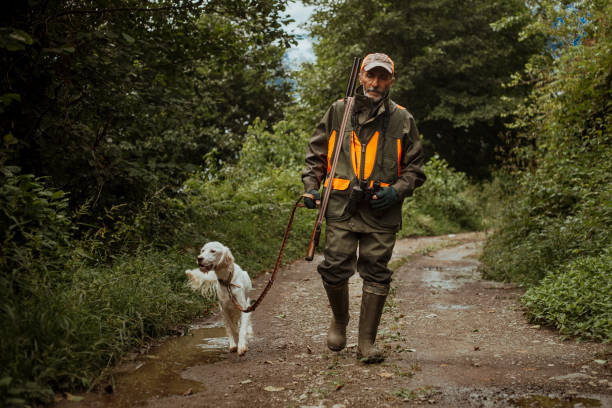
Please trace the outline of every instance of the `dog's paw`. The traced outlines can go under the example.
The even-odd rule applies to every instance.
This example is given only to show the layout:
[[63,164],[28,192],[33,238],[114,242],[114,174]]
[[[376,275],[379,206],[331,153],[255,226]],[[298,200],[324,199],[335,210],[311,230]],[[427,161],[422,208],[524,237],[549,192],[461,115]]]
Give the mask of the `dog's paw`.
[[231,353],[236,352],[238,348],[236,346],[232,346],[229,348],[229,352]]
[[243,357],[248,350],[248,346],[245,345],[238,348],[238,355]]

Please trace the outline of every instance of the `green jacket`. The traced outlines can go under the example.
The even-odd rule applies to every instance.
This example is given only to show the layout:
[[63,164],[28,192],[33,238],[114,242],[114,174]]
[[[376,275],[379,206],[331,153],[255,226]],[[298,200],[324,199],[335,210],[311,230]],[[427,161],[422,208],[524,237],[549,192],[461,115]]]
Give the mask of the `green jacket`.
[[[362,219],[373,228],[394,231],[401,229],[401,209],[404,198],[412,195],[414,189],[423,184],[426,178],[423,169],[423,152],[417,128],[413,117],[406,109],[392,101],[387,97],[375,106],[370,98],[365,96],[360,88],[356,93],[352,118],[347,124],[326,215],[328,222],[349,220],[352,216],[347,210],[351,189],[364,179],[370,188],[377,181],[382,187],[390,185],[397,191],[400,201],[390,208],[378,213],[371,209],[367,199],[360,202],[357,209]],[[331,167],[333,152],[344,111],[344,101],[340,100],[333,103],[317,126],[310,140],[306,158],[306,167],[302,175],[305,191],[319,189],[325,177],[324,186],[328,187],[327,173]]]

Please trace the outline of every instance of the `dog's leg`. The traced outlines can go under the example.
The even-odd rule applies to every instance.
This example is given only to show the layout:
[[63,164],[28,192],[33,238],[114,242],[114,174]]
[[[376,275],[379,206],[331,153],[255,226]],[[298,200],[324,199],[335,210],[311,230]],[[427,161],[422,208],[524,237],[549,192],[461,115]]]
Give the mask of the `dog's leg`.
[[240,331],[238,345],[238,355],[243,356],[249,348],[247,342],[252,332],[250,317],[251,313],[241,313],[240,324]]
[[235,321],[230,314],[223,311],[223,317],[225,328],[229,343],[229,352],[237,352],[237,346],[238,332]]

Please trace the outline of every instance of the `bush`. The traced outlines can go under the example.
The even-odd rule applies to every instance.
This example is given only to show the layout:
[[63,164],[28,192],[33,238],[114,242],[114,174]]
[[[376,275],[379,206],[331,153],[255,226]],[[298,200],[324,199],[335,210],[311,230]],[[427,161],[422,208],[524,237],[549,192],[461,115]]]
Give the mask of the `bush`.
[[72,223],[67,213],[68,197],[65,192],[47,187],[44,180],[33,176],[19,174],[19,169],[14,167],[2,167],[0,177],[0,239],[2,243],[0,250],[0,265],[2,272],[3,287],[28,291],[27,287],[31,284],[30,277],[35,277],[34,287],[41,276],[46,279],[58,279],[61,268],[67,259]]
[[522,299],[523,303],[528,309],[528,314],[533,322],[551,325],[559,329],[562,334],[573,335],[612,343],[612,300],[609,296],[612,292],[612,281],[609,276],[612,269],[612,251],[607,251],[599,256],[579,258],[557,270],[550,271],[539,285],[529,289]]
[[132,255],[117,257],[112,267],[101,265],[95,268],[78,266],[79,260],[75,259],[74,264],[65,266],[66,275],[71,277],[63,282],[41,281],[31,291],[31,296],[23,297],[17,292],[3,298],[3,335],[0,341],[2,376],[8,383],[4,392],[28,399],[48,399],[52,394],[51,389],[66,390],[90,386],[100,375],[101,370],[116,363],[124,352],[143,344],[149,339],[166,333],[178,324],[205,312],[211,306],[210,299],[205,299],[185,287],[184,270],[192,263],[191,259],[179,255],[174,251],[166,253],[143,251]]
[[[535,287],[524,297],[534,318],[554,324],[566,333],[609,341],[611,305],[609,301],[610,262],[612,243],[612,104],[610,100],[612,32],[607,18],[612,10],[612,4],[592,2],[576,3],[576,7],[560,7],[554,2],[545,1],[541,4],[547,13],[533,13],[529,31],[549,36],[557,44],[551,55],[540,55],[525,67],[525,78],[536,83],[529,98],[517,107],[513,127],[520,130],[510,166],[514,169],[517,181],[515,194],[508,200],[503,218],[497,231],[486,243],[482,258],[484,276],[496,279],[517,281]],[[517,73],[515,82],[520,83],[522,78]]]
[[[303,192],[300,175],[307,137],[292,121],[281,121],[270,131],[265,130],[263,122],[257,122],[249,128],[246,143],[236,166],[223,168],[213,177],[209,177],[205,172],[197,173],[186,182],[180,196],[189,216],[182,222],[182,231],[177,234],[177,240],[182,247],[189,248],[193,255],[206,241],[217,240],[230,247],[237,262],[253,276],[271,268],[274,264],[293,205]],[[298,209],[293,223],[292,232],[285,251],[284,260],[291,260],[305,255],[317,212]]]
[[[560,159],[544,165],[531,174],[524,174],[518,186],[518,192],[509,198],[500,227],[484,247],[483,270],[487,277],[503,280],[513,280],[526,283],[536,283],[546,275],[548,271],[574,259],[585,256],[596,256],[608,247],[612,239],[612,209],[609,204],[612,200],[612,192],[608,187],[612,181],[612,166],[598,163],[597,159],[580,158],[580,160],[566,161]],[[596,154],[612,154],[608,147],[608,152],[602,151]]]
[[449,168],[447,162],[436,154],[426,163],[424,168],[427,178],[425,184],[414,192],[413,196],[406,200],[403,209],[403,226],[400,236],[419,235],[436,235],[464,231],[478,230],[482,228],[482,217],[475,190],[471,189],[469,182],[465,174]]
[[[53,395],[52,389],[66,390],[90,385],[99,376],[102,369],[117,361],[122,353],[152,337],[161,335],[177,324],[205,311],[210,305],[210,300],[192,294],[184,285],[184,269],[194,261],[172,249],[166,252],[138,249],[128,255],[114,253],[112,266],[103,262],[108,259],[99,257],[96,251],[105,246],[95,234],[80,243],[71,235],[74,228],[67,210],[67,196],[64,192],[46,187],[44,180],[28,175],[17,175],[17,169],[4,167],[0,190],[0,230],[2,241],[0,285],[0,322],[4,334],[0,337],[0,404],[22,406],[29,401],[50,401]],[[118,223],[116,237],[128,235],[129,228]]]

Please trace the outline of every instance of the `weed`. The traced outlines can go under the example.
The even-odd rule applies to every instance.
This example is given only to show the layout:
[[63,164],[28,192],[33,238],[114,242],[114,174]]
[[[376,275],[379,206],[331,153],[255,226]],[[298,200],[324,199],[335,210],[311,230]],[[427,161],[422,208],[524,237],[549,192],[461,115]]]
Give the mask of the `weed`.
[[529,289],[522,299],[523,304],[527,307],[530,318],[533,322],[553,325],[563,334],[612,342],[612,301],[609,296],[612,291],[612,280],[608,279],[612,268],[612,251],[608,251],[600,256],[580,258],[559,269],[548,274],[539,285]]

